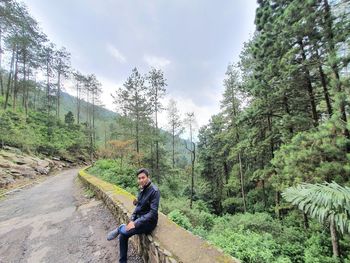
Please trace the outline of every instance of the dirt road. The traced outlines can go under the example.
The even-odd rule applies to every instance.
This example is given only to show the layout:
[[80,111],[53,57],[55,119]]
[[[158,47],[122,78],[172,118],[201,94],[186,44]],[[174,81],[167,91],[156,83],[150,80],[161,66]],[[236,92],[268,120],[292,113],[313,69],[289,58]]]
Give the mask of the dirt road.
[[[101,201],[85,197],[80,181],[76,178],[78,169],[70,169],[62,172],[33,187],[19,191],[0,201],[0,262],[32,263],[47,262],[57,263],[62,262],[118,262],[119,254],[119,241],[115,240],[110,242],[106,241],[106,233],[116,225],[114,218]],[[141,262],[130,243],[129,250],[129,262]]]

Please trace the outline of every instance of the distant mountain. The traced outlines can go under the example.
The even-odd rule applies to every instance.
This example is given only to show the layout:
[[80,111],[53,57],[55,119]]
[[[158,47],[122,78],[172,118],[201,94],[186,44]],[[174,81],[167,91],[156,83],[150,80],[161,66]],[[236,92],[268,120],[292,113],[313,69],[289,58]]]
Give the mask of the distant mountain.
[[[65,92],[62,92],[62,97],[61,97],[63,109],[62,115],[64,116],[68,111],[70,111],[74,114],[75,118],[77,116],[76,97],[69,94]],[[101,106],[96,106],[96,110],[98,113],[98,119],[103,119],[105,120],[114,118],[117,114],[117,113],[107,109]],[[88,103],[85,102],[87,101],[82,100],[81,103],[81,112],[80,116],[83,121],[86,121],[86,110]]]
[[[95,106],[95,119],[96,135],[97,145],[99,146],[103,145],[105,140],[105,136],[108,132],[110,124],[114,122],[116,117],[119,114],[100,106]],[[77,118],[77,101],[76,97],[69,94],[65,92],[62,92],[61,103],[61,109],[60,115],[63,120],[65,114],[67,114],[70,110],[73,114],[76,121]],[[87,121],[87,107],[92,105],[81,99],[80,112],[80,123],[83,123]],[[107,138],[108,141],[108,135]]]

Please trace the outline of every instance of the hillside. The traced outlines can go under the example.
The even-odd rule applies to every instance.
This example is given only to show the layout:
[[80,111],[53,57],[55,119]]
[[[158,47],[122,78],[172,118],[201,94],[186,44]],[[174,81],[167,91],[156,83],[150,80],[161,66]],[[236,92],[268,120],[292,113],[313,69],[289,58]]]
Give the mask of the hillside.
[[[99,146],[104,145],[105,139],[105,134],[107,137],[107,141],[109,138],[109,128],[111,123],[115,122],[115,119],[118,114],[105,108],[101,106],[95,106],[95,116],[96,138],[96,144]],[[76,121],[77,117],[76,97],[69,94],[65,92],[62,92],[62,99],[61,97],[62,105],[62,110],[60,114],[60,118],[64,119],[64,115],[71,111],[73,114]],[[83,123],[87,121],[87,107],[91,108],[91,104],[83,100],[81,100],[80,122]]]
[[[95,106],[96,108],[95,124],[96,130],[96,143],[97,147],[104,147],[105,140],[108,141],[112,139],[119,139],[117,134],[120,133],[117,129],[120,127],[117,124],[117,117],[120,116],[118,113],[112,111],[105,108],[101,106]],[[61,118],[64,119],[64,115],[71,111],[76,119],[77,113],[76,101],[76,97],[69,94],[70,93],[62,92],[62,105]],[[186,140],[179,138],[177,139],[175,150],[177,154],[176,159],[178,164],[182,166],[187,165],[190,161],[190,157],[185,147]],[[165,154],[170,153],[172,148],[171,139],[171,134],[167,131],[161,128],[161,134],[165,143],[164,146]],[[81,108],[80,119],[82,123],[87,121],[87,107],[91,108],[91,104],[83,100],[81,102]]]

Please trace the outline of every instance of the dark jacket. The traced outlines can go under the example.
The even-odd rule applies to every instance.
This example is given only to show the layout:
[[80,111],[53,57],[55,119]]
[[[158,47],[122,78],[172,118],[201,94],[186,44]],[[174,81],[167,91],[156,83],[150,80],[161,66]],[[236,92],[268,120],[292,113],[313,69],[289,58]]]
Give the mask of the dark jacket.
[[158,187],[151,182],[144,187],[139,193],[137,199],[137,204],[135,209],[130,219],[134,222],[136,228],[143,225],[147,224],[155,227],[158,221],[158,210],[160,198],[160,193]]

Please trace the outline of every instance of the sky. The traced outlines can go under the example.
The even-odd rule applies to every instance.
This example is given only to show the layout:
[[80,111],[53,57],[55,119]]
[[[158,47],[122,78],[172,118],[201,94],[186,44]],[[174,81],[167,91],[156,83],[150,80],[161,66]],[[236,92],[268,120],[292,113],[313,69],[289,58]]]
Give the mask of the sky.
[[[171,97],[176,101],[182,116],[187,112],[194,112],[197,120],[197,127],[207,124],[212,115],[219,112],[223,89],[223,81],[228,63],[238,62],[243,45],[254,33],[254,18],[257,5],[255,0],[221,0],[217,1],[203,0],[64,0],[57,1],[38,0],[23,0],[31,14],[38,22],[43,31],[58,48],[65,46],[71,54],[72,67],[85,74],[94,73],[102,84],[102,101],[106,108],[116,111],[116,107],[110,94],[115,92],[124,83],[134,67],[144,74],[154,67],[162,69],[167,80],[167,95],[163,103],[165,107]],[[165,111],[160,114],[160,126],[166,128],[167,116]],[[70,87],[66,84],[68,93]]]

